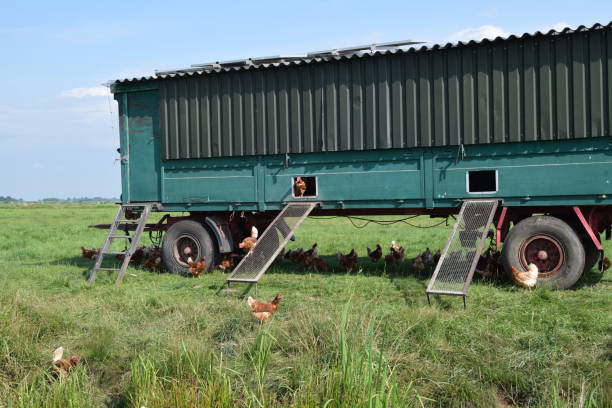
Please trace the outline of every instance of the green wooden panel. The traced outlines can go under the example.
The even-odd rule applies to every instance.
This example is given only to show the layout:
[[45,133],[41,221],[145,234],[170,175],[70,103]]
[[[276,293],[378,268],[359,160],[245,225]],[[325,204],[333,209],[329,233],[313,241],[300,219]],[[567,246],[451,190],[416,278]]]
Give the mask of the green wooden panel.
[[291,192],[292,178],[296,176],[315,176],[317,180],[317,200],[331,201],[423,199],[420,180],[421,174],[419,167],[419,155],[406,154],[373,154],[373,151],[359,154],[351,154],[349,159],[346,154],[331,153],[315,158],[293,157],[289,167],[285,168],[281,162],[269,160],[266,166],[266,179],[265,198],[266,202],[275,202],[293,200]]
[[121,182],[122,186],[121,201],[125,203],[131,201],[129,186],[130,184],[129,165],[129,161],[123,160],[129,152],[126,150],[129,149],[128,136],[128,128],[127,124],[128,120],[128,93],[122,93],[114,96],[118,103],[119,132],[121,157],[120,164],[121,162]]
[[[612,175],[612,159],[603,156],[595,157],[589,152],[575,152],[573,153],[552,153],[548,155],[535,154],[516,156],[481,155],[477,157],[469,157],[458,163],[451,159],[437,159],[434,177],[438,181],[435,185],[435,198],[458,199],[492,197],[498,197],[506,199],[513,197],[559,197],[565,195],[594,195],[595,190],[600,194],[612,194],[612,184],[606,183]],[[466,172],[475,170],[498,170],[498,192],[494,194],[469,194],[466,190]],[[597,182],[603,185],[596,186]]]
[[164,168],[164,192],[163,203],[184,203],[188,204],[199,203],[219,203],[228,204],[241,202],[246,203],[253,203],[257,202],[254,168],[253,163],[217,164],[205,165],[210,159],[200,162],[204,167],[194,167],[192,163],[175,162],[172,166]]
[[[125,101],[124,109],[127,108],[126,122],[127,128],[121,148],[122,154],[127,156],[128,162],[126,170],[129,178],[127,185],[129,201],[160,201],[160,170],[161,164],[159,122],[159,96],[157,90],[129,93]],[[126,180],[124,178],[124,187]]]
[[[583,140],[504,144],[504,150],[495,145],[466,146],[464,160],[458,160],[456,148],[399,149],[386,151],[342,152],[290,155],[289,167],[285,167],[284,156],[183,160],[163,162],[163,202],[177,208],[183,203],[183,209],[212,211],[234,209],[255,210],[276,209],[282,207],[282,203],[291,199],[291,176],[316,176],[318,185],[317,201],[322,201],[326,208],[337,208],[340,204],[346,208],[419,208],[457,205],[455,200],[488,196],[503,198],[508,205],[556,205],[603,204],[610,200],[601,195],[612,196],[612,140],[608,138],[591,138]],[[466,192],[466,171],[485,169],[498,170],[499,190],[496,194],[470,194]],[[149,183],[139,172],[131,183]]]

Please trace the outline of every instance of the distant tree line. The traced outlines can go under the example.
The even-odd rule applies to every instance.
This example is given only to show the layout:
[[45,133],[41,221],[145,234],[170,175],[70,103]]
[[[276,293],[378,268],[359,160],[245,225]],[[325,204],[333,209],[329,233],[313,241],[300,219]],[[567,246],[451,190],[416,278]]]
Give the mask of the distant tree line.
[[14,202],[23,202],[23,199],[14,198],[10,196],[0,196],[0,201],[1,203]]
[[63,199],[56,198],[50,197],[52,198],[43,198],[40,202],[63,202],[68,203],[75,202],[73,203],[88,202],[117,202],[120,200],[117,198],[93,197],[75,197]]
[[[94,202],[117,202],[120,200],[117,198],[93,197],[75,197],[63,199],[50,197],[52,198],[44,198],[37,201],[43,202],[66,203],[71,203]],[[20,198],[16,198],[9,196],[0,196],[0,203],[23,202],[25,201]]]

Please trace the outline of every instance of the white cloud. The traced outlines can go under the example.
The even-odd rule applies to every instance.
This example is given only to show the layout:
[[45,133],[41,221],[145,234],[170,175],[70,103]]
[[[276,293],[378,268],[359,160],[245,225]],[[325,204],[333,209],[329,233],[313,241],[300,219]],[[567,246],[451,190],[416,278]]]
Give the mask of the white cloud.
[[60,93],[60,97],[74,98],[91,97],[106,96],[110,95],[109,88],[104,86],[97,86],[99,87],[77,88],[63,91]]
[[456,42],[461,41],[466,42],[472,40],[479,41],[486,38],[491,39],[498,37],[505,37],[510,34],[504,30],[500,27],[492,25],[484,25],[477,28],[467,28],[454,33],[447,38],[447,41],[452,42]]
[[538,31],[545,33],[551,30],[551,29],[557,31],[561,31],[565,28],[570,27],[572,26],[568,23],[564,22],[559,22],[557,23],[549,26],[545,26],[538,29]]

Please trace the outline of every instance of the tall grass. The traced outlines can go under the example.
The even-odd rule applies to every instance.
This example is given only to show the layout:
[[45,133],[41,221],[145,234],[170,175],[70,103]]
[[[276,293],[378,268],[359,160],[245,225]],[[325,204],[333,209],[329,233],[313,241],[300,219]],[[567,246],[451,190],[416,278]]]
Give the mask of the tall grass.
[[31,376],[14,385],[10,390],[5,401],[9,407],[29,408],[33,407],[56,408],[80,408],[94,405],[96,398],[95,393],[90,384],[91,383],[84,367],[79,367],[66,378],[59,379],[52,375],[50,371],[40,371],[31,374]]
[[131,406],[159,407],[166,406],[186,407],[191,406],[230,407],[234,406],[255,407],[291,406],[301,407],[318,406],[331,408],[352,407],[376,408],[410,406],[415,402],[428,400],[413,392],[410,385],[401,391],[393,370],[384,354],[385,328],[378,334],[376,324],[370,321],[365,332],[355,337],[349,335],[349,302],[343,308],[340,323],[336,328],[336,341],[331,346],[334,357],[325,364],[305,365],[290,368],[302,373],[314,370],[321,376],[303,378],[302,384],[283,398],[275,377],[270,378],[268,371],[275,360],[282,360],[282,356],[273,352],[279,341],[270,333],[270,327],[260,326],[251,346],[247,345],[246,356],[250,369],[237,372],[223,366],[223,353],[189,351],[184,342],[179,352],[171,353],[164,361],[156,361],[141,355],[132,363],[130,378],[125,391]]

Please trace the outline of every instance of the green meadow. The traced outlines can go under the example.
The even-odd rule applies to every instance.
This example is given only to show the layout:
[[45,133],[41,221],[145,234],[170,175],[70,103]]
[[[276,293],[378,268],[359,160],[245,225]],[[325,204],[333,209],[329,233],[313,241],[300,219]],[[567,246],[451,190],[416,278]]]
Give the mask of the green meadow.
[[[452,224],[423,229],[440,221],[419,216],[407,224],[354,226],[345,218],[307,219],[290,248],[309,247],[317,241],[320,255],[329,262],[329,273],[310,271],[288,261],[277,262],[264,276],[257,288],[238,284],[225,287],[225,274],[217,270],[194,279],[130,267],[121,286],[114,285],[114,275],[101,271],[93,285],[85,284],[93,261],[81,258],[80,247],[102,246],[106,231],[86,227],[91,224],[110,223],[116,210],[115,205],[70,204],[62,205],[0,205],[0,407],[12,407],[498,407],[604,407],[612,405],[612,272],[588,271],[571,291],[523,290],[504,279],[488,280],[476,277],[471,286],[465,311],[460,297],[434,297],[430,307],[424,292],[431,272],[418,275],[412,272],[410,259],[428,247],[435,251],[443,247]],[[366,248],[379,243],[386,249],[392,239],[408,249],[405,262],[390,268],[367,261]],[[261,325],[250,316],[245,295],[269,302],[277,293],[284,296],[278,312],[268,321]],[[80,357],[79,365],[66,379],[56,379],[51,372],[51,353],[59,346]],[[340,269],[335,253],[355,248],[360,257],[360,269],[347,274]],[[612,250],[611,242],[605,242],[607,252]]]

